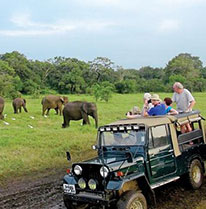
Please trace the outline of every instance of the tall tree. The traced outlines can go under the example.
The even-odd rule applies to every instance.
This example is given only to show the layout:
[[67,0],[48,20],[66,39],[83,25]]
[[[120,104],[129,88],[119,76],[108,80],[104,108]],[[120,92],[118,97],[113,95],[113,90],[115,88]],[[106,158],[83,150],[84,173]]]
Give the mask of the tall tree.
[[199,58],[199,57],[189,55],[191,54],[184,53],[185,54],[180,54],[169,61],[165,69],[165,79],[164,77],[165,82],[169,82],[169,79],[171,75],[180,75],[184,77],[188,80],[195,78],[198,78],[200,75],[200,70],[203,68],[202,63]]
[[90,71],[88,72],[88,76],[90,76],[93,81],[93,83],[97,82],[98,83],[105,81],[114,82],[114,63],[109,59],[105,57],[98,57],[91,61],[89,62],[90,66]]
[[141,78],[143,78],[147,80],[154,79],[162,79],[164,75],[164,72],[162,68],[153,68],[149,66],[144,67],[140,68],[138,72],[139,72],[140,79]]

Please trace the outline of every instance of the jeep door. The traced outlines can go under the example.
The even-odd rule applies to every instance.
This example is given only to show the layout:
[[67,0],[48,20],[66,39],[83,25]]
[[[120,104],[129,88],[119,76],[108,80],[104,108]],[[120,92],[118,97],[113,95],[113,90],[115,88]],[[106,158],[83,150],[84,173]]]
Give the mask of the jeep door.
[[152,182],[155,182],[159,180],[168,176],[176,171],[176,163],[175,161],[173,149],[171,137],[168,125],[159,125],[161,126],[157,126],[149,128],[149,134],[148,155],[148,160],[149,176]]

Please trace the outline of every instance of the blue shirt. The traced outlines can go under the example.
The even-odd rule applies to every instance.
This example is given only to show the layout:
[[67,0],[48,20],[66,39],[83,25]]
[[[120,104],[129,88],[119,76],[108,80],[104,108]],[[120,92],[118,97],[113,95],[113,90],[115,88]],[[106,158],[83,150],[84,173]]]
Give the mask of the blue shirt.
[[149,116],[164,115],[166,114],[166,108],[164,104],[159,104],[151,108],[148,112]]
[[169,105],[165,111],[166,111],[166,115],[167,114],[171,111],[172,107],[170,106]]

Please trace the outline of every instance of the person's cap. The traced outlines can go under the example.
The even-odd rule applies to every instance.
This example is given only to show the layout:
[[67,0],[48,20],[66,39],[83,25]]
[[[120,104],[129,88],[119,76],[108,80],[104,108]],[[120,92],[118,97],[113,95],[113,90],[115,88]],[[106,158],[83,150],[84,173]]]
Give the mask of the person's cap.
[[150,100],[151,98],[151,94],[149,93],[145,93],[144,96],[145,101],[146,100]]
[[140,110],[139,107],[135,106],[131,109],[132,115],[139,114],[142,112]]
[[151,96],[151,100],[160,101],[162,100],[160,99],[158,94],[154,94]]

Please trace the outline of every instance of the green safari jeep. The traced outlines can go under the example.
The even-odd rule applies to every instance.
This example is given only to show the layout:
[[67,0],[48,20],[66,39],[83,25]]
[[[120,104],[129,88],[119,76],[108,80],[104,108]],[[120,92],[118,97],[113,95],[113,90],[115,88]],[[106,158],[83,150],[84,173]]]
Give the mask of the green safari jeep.
[[[65,205],[68,209],[73,208],[78,208],[82,205],[87,205],[89,208],[96,207],[124,209],[146,209],[148,205],[156,205],[155,188],[159,187],[183,177],[183,178],[191,188],[196,189],[202,186],[205,170],[204,162],[206,159],[206,142],[203,122],[203,118],[198,110],[193,112],[181,114],[174,116],[165,115],[165,116],[140,117],[136,119],[124,119],[98,128],[97,144],[92,149],[96,149],[98,154],[96,158],[81,162],[73,163],[71,168],[64,177],[63,182],[63,196]],[[181,134],[180,127],[190,122],[193,131]],[[67,151],[67,157],[70,161],[70,153]]]

